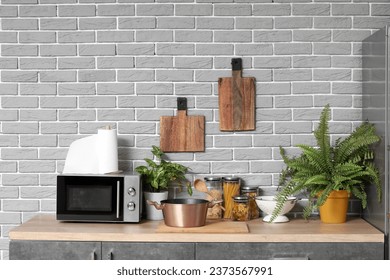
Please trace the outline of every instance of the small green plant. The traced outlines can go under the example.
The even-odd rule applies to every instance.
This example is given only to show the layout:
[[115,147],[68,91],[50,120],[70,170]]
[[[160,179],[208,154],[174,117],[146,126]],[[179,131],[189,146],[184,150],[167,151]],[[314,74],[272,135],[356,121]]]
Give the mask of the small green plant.
[[182,182],[186,182],[187,191],[192,196],[192,190],[191,185],[185,177],[185,175],[189,168],[177,163],[170,162],[163,159],[165,155],[158,146],[152,146],[152,153],[156,158],[159,162],[156,162],[151,159],[146,158],[144,159],[148,166],[138,166],[135,170],[144,177],[145,183],[151,187],[151,191],[158,191],[163,190],[168,188],[169,183],[175,181]]
[[381,185],[379,173],[373,162],[374,156],[372,145],[380,141],[380,137],[376,135],[375,126],[367,122],[362,123],[354,132],[344,139],[339,138],[335,141],[335,145],[331,146],[328,123],[330,116],[330,108],[327,104],[321,113],[319,127],[313,132],[317,143],[317,147],[313,147],[306,145],[296,145],[303,151],[299,156],[291,158],[287,157],[284,149],[280,146],[280,153],[287,167],[282,170],[279,183],[281,189],[276,196],[277,205],[272,215],[271,222],[277,217],[281,210],[284,203],[289,196],[305,192],[309,195],[309,202],[304,211],[304,217],[307,218],[316,207],[323,205],[332,190],[346,190],[360,200],[363,208],[367,206],[367,196],[365,190],[366,186],[372,184],[376,186],[377,198],[380,203],[381,199]]

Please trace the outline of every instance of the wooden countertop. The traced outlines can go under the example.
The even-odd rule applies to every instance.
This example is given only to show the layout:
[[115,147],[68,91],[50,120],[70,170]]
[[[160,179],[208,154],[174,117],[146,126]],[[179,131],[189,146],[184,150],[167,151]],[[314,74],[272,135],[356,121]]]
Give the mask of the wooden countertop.
[[71,241],[104,241],[127,242],[377,242],[384,243],[384,234],[362,219],[358,218],[349,219],[345,224],[325,224],[317,220],[306,221],[302,219],[292,219],[289,223],[275,224],[271,224],[265,223],[258,219],[247,222],[249,233],[157,233],[156,231],[162,221],[142,221],[141,223],[133,224],[93,223],[84,223],[62,222],[56,221],[55,215],[49,214],[40,214],[23,224],[10,231],[9,235],[11,240],[48,240]]

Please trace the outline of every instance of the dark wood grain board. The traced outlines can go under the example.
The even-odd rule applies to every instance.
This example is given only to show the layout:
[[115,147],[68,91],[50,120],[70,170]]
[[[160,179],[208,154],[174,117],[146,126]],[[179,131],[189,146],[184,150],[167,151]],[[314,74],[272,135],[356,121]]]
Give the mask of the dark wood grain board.
[[242,77],[241,63],[238,71],[233,68],[232,77],[227,77],[219,78],[218,83],[219,105],[220,129],[222,131],[240,131],[255,130],[255,77]]

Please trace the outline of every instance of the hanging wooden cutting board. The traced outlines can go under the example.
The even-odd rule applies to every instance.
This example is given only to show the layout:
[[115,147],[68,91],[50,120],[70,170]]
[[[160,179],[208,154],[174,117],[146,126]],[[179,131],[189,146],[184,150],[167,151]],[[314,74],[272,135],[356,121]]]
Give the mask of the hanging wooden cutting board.
[[205,138],[204,134],[205,128],[205,117],[200,115],[196,116],[187,116],[187,102],[186,98],[178,98],[178,107],[177,116],[160,116],[160,149],[164,152],[200,152],[205,150]]
[[232,58],[232,77],[227,77],[219,78],[218,83],[219,105],[220,131],[240,131],[255,130],[255,77],[242,77],[242,62],[241,58]]

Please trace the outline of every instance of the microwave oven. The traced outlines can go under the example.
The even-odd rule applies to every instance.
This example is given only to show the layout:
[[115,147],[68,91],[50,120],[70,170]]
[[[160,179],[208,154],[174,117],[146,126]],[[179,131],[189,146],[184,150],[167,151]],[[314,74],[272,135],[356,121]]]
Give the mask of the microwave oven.
[[142,214],[142,183],[140,174],[126,172],[121,173],[103,174],[96,175],[90,174],[63,174],[57,176],[57,189],[56,216],[57,220],[64,221],[108,222],[140,222]]

